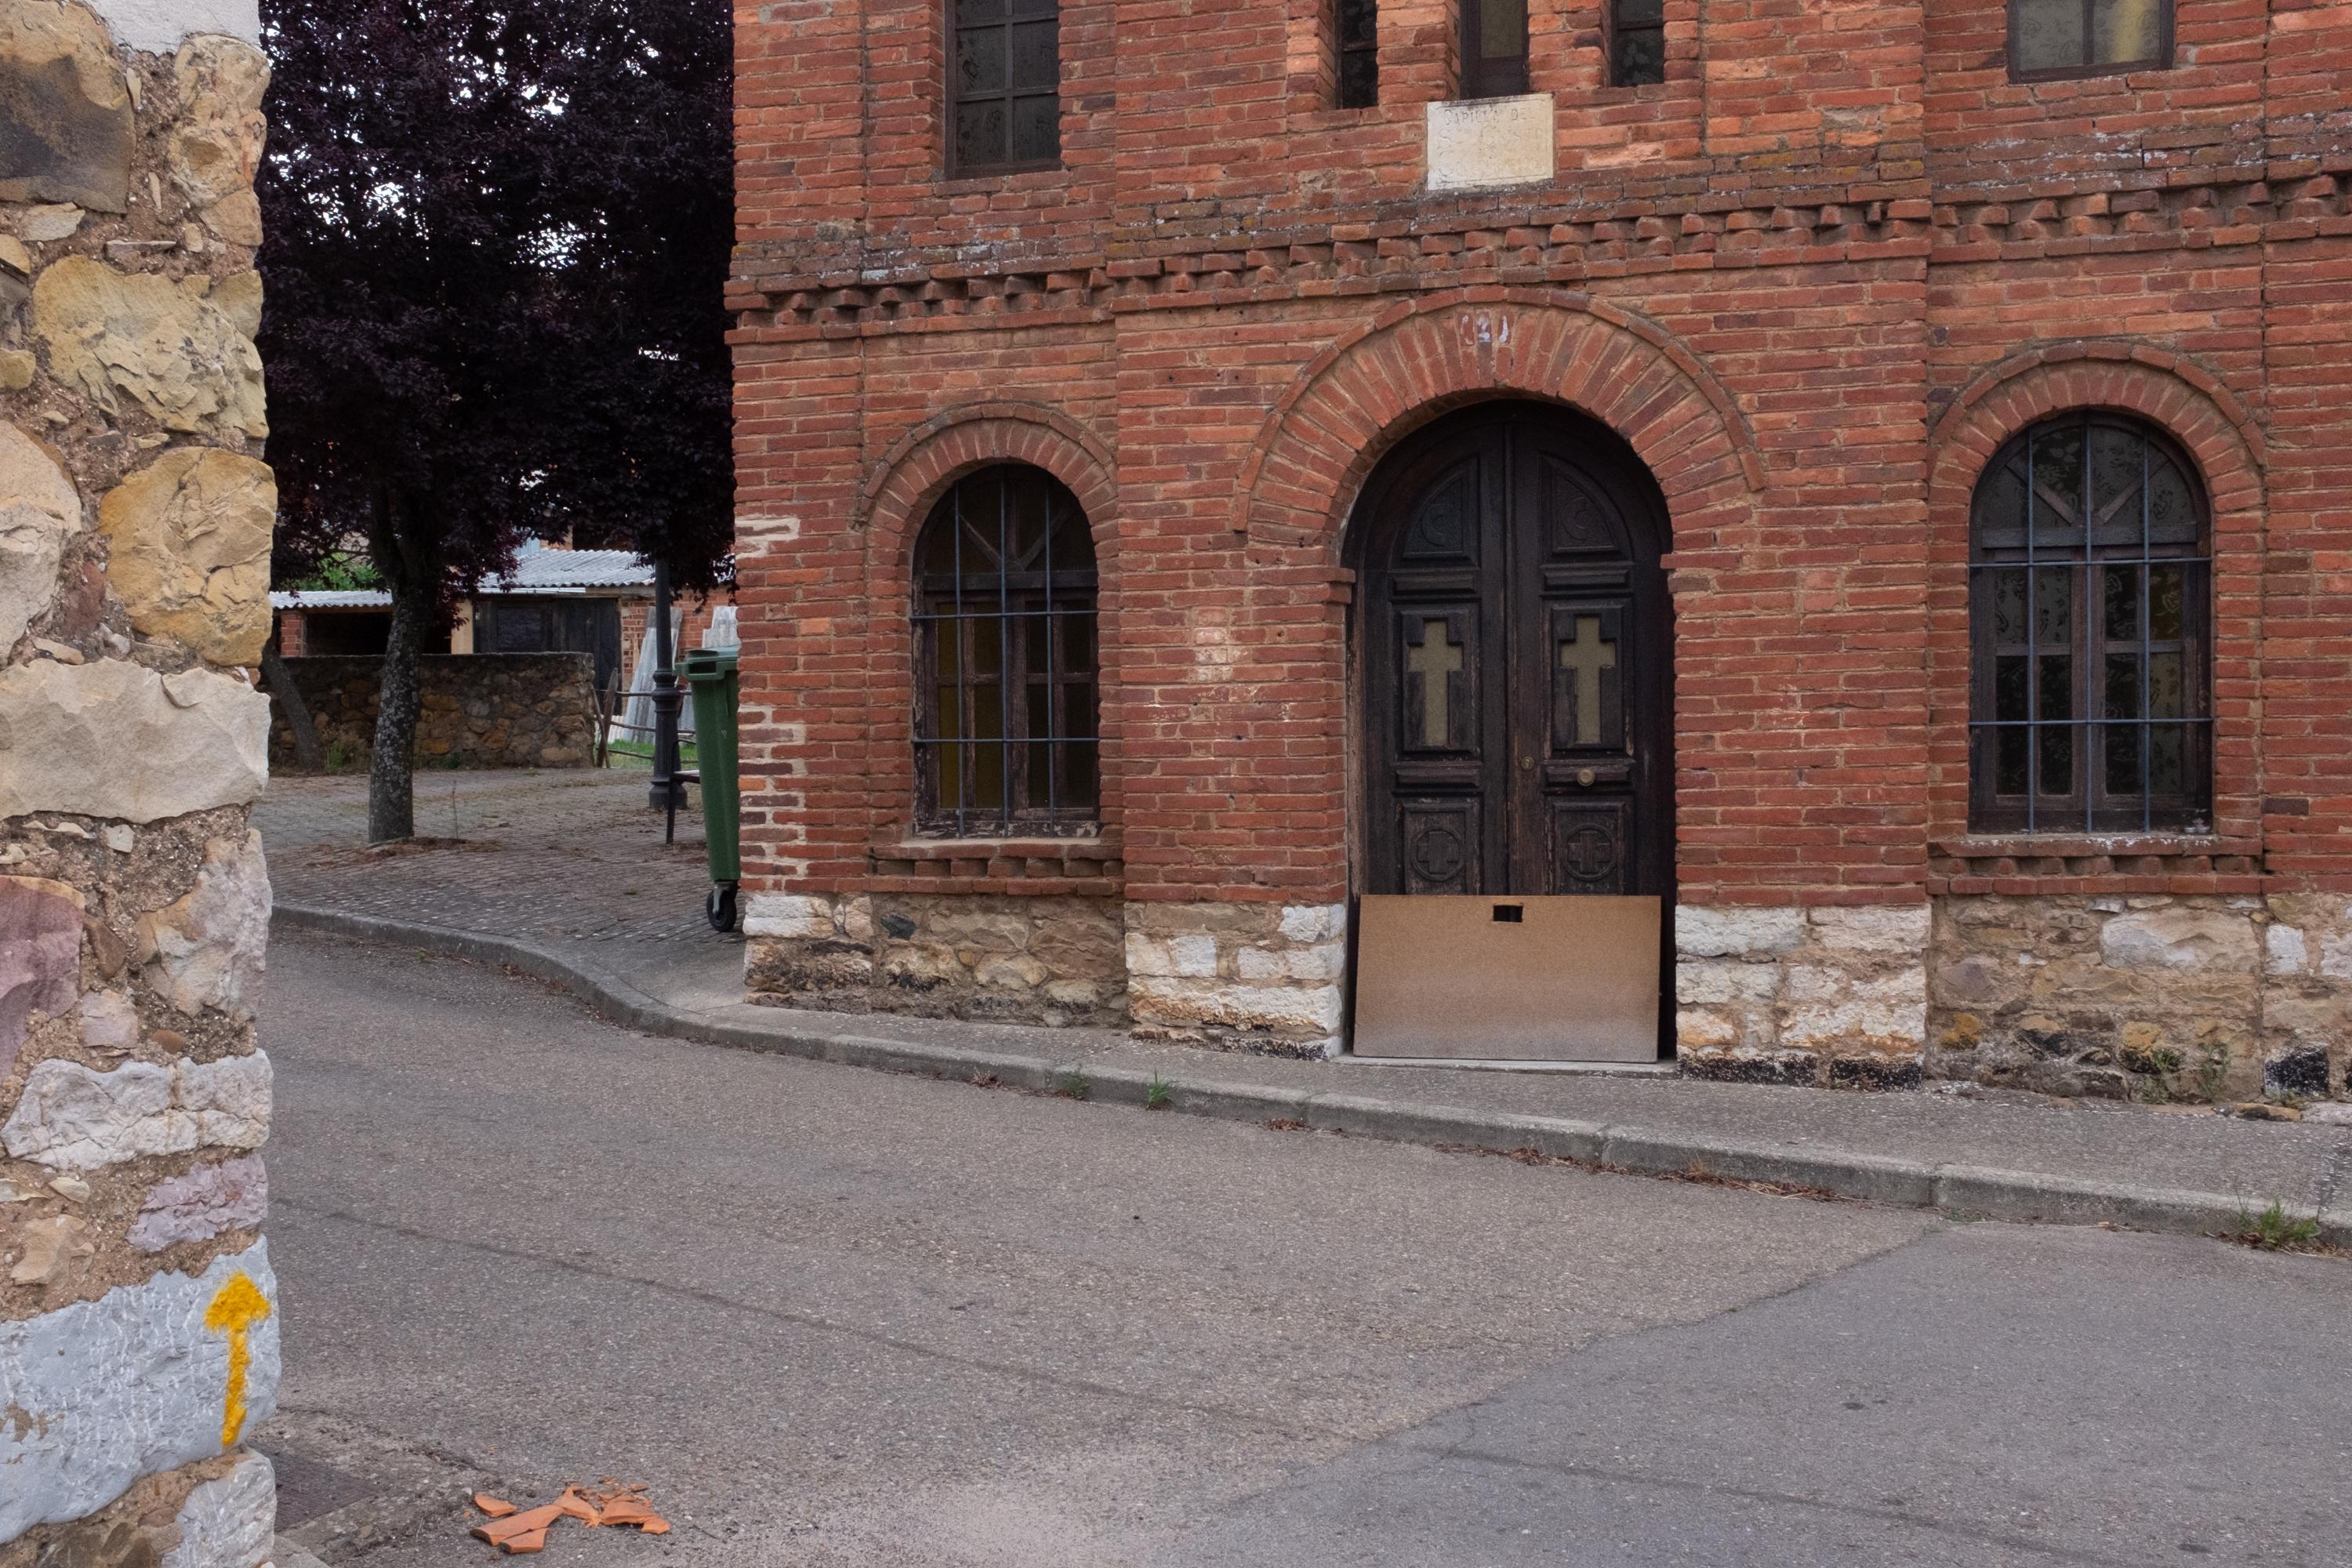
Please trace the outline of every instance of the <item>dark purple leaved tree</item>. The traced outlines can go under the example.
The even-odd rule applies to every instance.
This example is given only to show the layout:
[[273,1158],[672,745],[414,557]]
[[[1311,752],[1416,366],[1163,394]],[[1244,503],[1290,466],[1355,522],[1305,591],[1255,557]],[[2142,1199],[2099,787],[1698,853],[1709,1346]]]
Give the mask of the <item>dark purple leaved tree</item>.
[[418,657],[477,577],[506,567],[529,536],[634,547],[668,563],[681,584],[710,584],[730,548],[732,486],[723,289],[731,242],[730,11],[717,0],[262,0],[266,43],[275,64],[268,159],[261,176],[268,305],[260,344],[270,376],[271,460],[281,489],[277,579],[296,581],[358,545],[394,600],[370,780],[369,841],[411,837]]

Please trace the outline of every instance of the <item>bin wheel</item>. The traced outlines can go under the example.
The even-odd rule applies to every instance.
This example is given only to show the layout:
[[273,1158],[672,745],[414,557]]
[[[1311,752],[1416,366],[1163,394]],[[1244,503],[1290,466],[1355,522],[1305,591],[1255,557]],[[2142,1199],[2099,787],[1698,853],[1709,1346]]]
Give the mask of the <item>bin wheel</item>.
[[706,900],[706,916],[713,931],[725,932],[734,931],[737,921],[737,887],[731,884],[714,885]]

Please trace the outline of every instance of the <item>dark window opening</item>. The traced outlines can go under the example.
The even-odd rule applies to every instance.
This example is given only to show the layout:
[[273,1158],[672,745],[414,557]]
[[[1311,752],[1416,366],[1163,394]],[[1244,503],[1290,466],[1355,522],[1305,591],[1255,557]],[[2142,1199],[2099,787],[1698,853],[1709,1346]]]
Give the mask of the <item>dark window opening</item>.
[[1334,0],[1334,35],[1337,70],[1336,102],[1339,108],[1370,108],[1378,103],[1378,0]]
[[1052,166],[1059,160],[1059,60],[1057,0],[950,0],[953,20],[950,66],[950,165],[958,174]]
[[2010,0],[2009,21],[2011,78],[2017,80],[2055,79],[2169,67],[2173,49],[2173,0]]
[[1462,0],[1462,66],[1463,97],[1472,99],[1519,94],[1528,91],[1528,0]]
[[1096,561],[1088,522],[1069,491],[1042,469],[1011,464],[983,470],[959,482],[934,508],[918,541],[915,560],[916,747],[919,830],[940,837],[1081,833],[1099,820],[1098,660]]
[[1604,11],[1604,39],[1608,56],[1611,84],[1618,86],[1654,84],[1664,81],[1663,0],[1610,0]]
[[2185,455],[2143,423],[2105,414],[2071,414],[2040,423],[2008,442],[1979,479],[1973,504],[1971,564],[1970,826],[1990,831],[2087,832],[2210,829],[2212,746],[2209,634],[2210,564],[2205,494]]

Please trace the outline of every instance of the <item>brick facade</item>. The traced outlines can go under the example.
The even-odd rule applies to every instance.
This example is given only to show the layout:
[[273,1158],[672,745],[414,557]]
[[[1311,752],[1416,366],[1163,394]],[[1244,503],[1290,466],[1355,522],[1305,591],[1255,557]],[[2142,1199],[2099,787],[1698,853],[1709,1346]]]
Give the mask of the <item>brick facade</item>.
[[[1987,900],[2237,908],[2265,929],[2280,898],[2344,908],[2352,876],[2352,6],[2234,1],[2180,8],[2171,69],[2013,85],[2000,1],[1666,0],[1666,81],[1608,86],[1594,0],[1531,0],[1530,89],[1551,99],[1549,184],[1433,194],[1425,126],[1457,79],[1453,0],[1384,0],[1377,108],[1335,110],[1322,0],[1202,0],[1185,7],[1062,5],[1062,166],[982,179],[943,175],[943,23],[937,0],[767,4],[738,12],[740,247],[734,283],[748,865],[755,952],[802,941],[817,907],[835,942],[887,963],[890,943],[844,911],[877,898],[1118,897],[1128,905],[1129,1013],[1143,1027],[1316,1049],[1337,1033],[1342,965],[1234,932],[1345,922],[1356,794],[1345,521],[1381,454],[1444,410],[1502,395],[1571,404],[1622,435],[1658,481],[1670,513],[1681,1031],[1685,1061],[1740,1076],[1878,1083],[1936,1070],[2084,1089],[2147,1028],[2232,1037],[2226,1086],[2257,1085],[2265,1056],[2323,1048],[2343,1086],[2352,950],[2300,974],[2292,1026],[2269,1019],[2258,941],[2229,1018],[2146,1019],[2128,985],[2095,1003],[1954,986]],[[1969,496],[1993,449],[2042,413],[2089,406],[2136,412],[2170,434],[2199,465],[2213,511],[2215,815],[2211,834],[2018,839],[1968,832]],[[1046,467],[1081,500],[1101,564],[1105,853],[1083,885],[1034,845],[911,850],[908,549],[930,504],[960,473],[1003,459]],[[1190,929],[1210,972],[1169,975]]]

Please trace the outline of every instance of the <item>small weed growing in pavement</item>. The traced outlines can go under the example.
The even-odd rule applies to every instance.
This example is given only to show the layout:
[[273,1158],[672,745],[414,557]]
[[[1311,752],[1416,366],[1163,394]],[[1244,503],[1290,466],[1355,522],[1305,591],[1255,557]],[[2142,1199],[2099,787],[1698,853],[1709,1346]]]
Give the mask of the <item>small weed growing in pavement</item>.
[[1073,1068],[1061,1074],[1055,1092],[1057,1097],[1084,1101],[1090,1098],[1091,1083],[1082,1069]]
[[1171,1100],[1172,1084],[1161,1075],[1155,1073],[1146,1090],[1145,1106],[1146,1110],[1163,1110],[1170,1104]]
[[2274,1200],[2260,1215],[2252,1217],[2239,1239],[2263,1251],[2299,1250],[2315,1246],[2320,1229],[2316,1221],[2309,1218],[2290,1218],[2285,1215],[2281,1202]]
[[340,773],[347,771],[351,763],[350,752],[344,742],[338,741],[330,743],[326,751],[324,760],[326,771],[331,773]]

